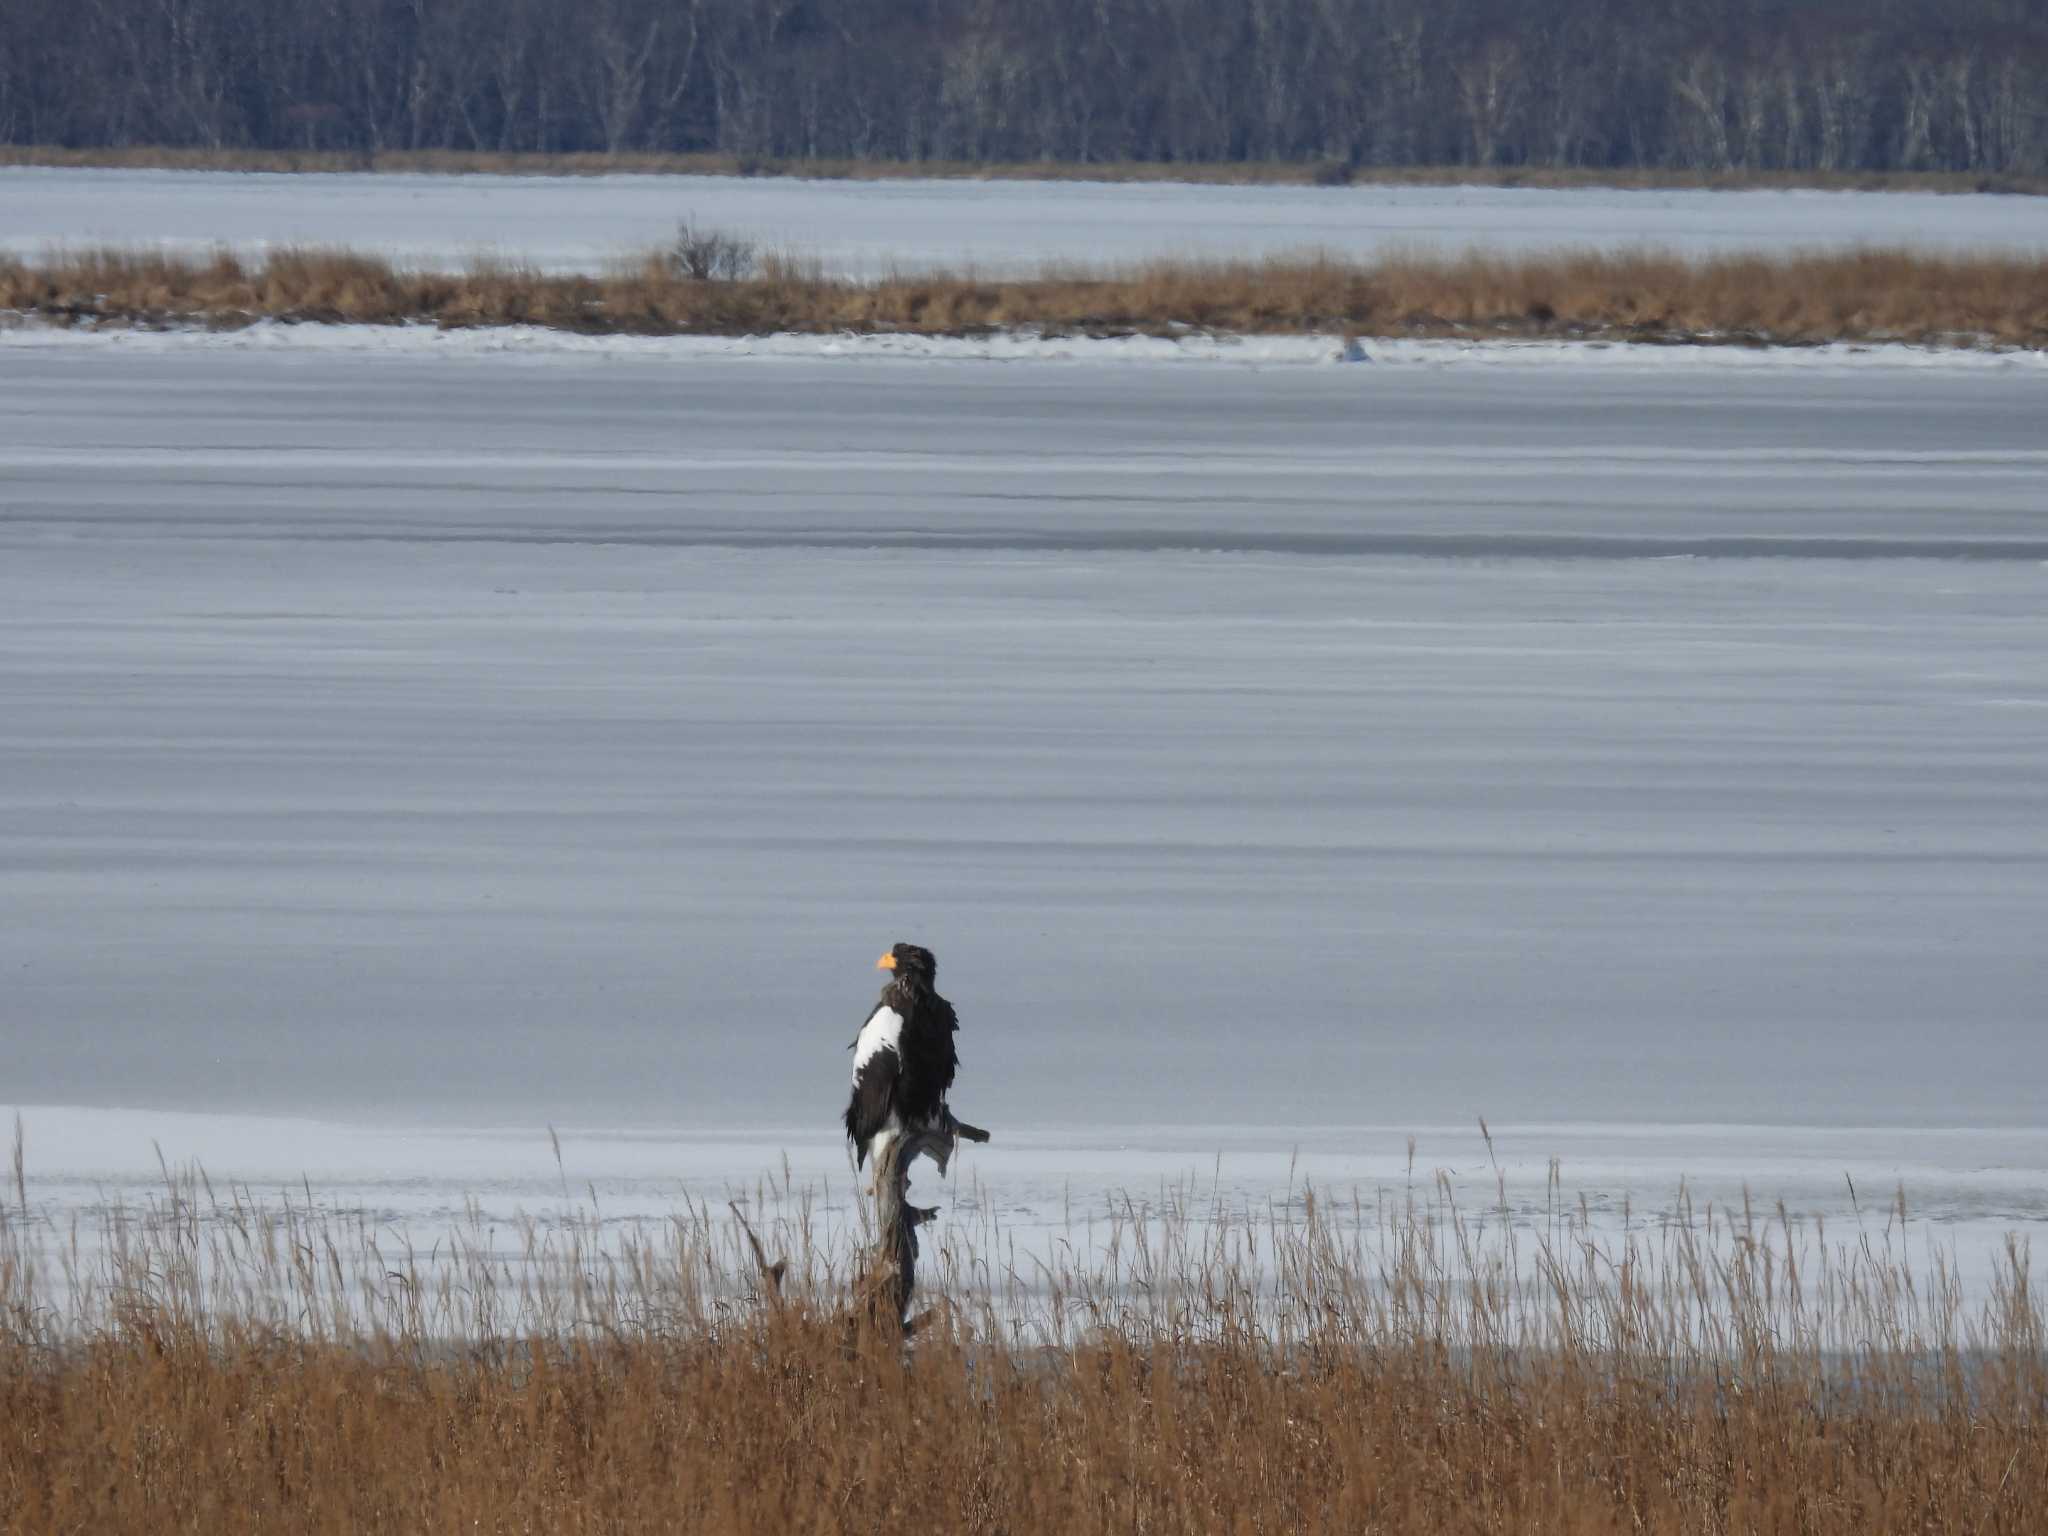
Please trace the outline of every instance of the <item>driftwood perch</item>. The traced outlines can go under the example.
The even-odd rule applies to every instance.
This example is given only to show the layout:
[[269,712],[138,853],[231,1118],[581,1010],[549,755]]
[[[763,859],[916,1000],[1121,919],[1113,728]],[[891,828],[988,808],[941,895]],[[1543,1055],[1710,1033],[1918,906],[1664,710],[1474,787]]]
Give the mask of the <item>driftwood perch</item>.
[[916,1327],[910,1316],[918,1251],[916,1229],[937,1215],[937,1208],[917,1207],[906,1200],[910,1168],[919,1155],[930,1157],[943,1176],[959,1140],[986,1144],[991,1138],[988,1131],[958,1121],[947,1109],[940,1124],[928,1130],[892,1138],[881,1152],[874,1171],[877,1239],[859,1293],[859,1301],[869,1320],[879,1325],[885,1322],[909,1335]]
[[[909,1317],[918,1251],[916,1229],[939,1214],[937,1208],[911,1206],[906,1198],[910,1166],[919,1155],[930,1156],[944,1175],[959,1140],[985,1144],[992,1139],[987,1130],[956,1120],[948,1110],[941,1124],[927,1131],[891,1139],[876,1162],[873,1190],[877,1209],[877,1240],[855,1292],[855,1321],[872,1326],[885,1326],[908,1337],[922,1320]],[[727,1203],[745,1237],[761,1280],[761,1298],[778,1311],[784,1303],[782,1284],[788,1268],[786,1259],[770,1260],[739,1203]]]

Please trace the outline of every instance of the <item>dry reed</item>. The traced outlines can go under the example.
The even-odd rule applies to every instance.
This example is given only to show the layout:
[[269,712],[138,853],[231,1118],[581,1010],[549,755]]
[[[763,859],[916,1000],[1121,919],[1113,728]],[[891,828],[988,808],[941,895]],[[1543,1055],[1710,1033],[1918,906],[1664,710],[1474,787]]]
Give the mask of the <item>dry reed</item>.
[[1975,1301],[1939,1253],[1911,1261],[1891,1219],[1828,1239],[1784,1217],[1689,1212],[1603,1239],[1560,1198],[1538,1220],[1456,1209],[1446,1182],[1374,1209],[1298,1202],[1254,1220],[1174,1205],[1155,1221],[1132,1209],[1090,1260],[1010,1275],[957,1247],[931,1256],[946,1310],[909,1345],[860,1327],[845,1307],[851,1250],[819,1239],[815,1210],[785,1188],[779,1217],[756,1210],[763,1240],[792,1265],[771,1287],[738,1221],[692,1207],[660,1227],[607,1232],[593,1211],[494,1235],[479,1215],[422,1253],[360,1218],[262,1206],[185,1172],[143,1210],[109,1210],[96,1228],[53,1230],[24,1190],[0,1220],[0,1507],[9,1531],[877,1531],[1803,1532],[2033,1532],[2048,1501],[2048,1361],[2025,1251],[2015,1246]]
[[1726,255],[1693,260],[1657,252],[1341,259],[1323,254],[1258,262],[1155,262],[1124,269],[1053,269],[1011,279],[942,272],[900,272],[871,282],[826,276],[815,262],[768,255],[748,278],[711,282],[687,276],[670,253],[655,253],[600,276],[551,275],[503,262],[478,262],[461,272],[415,271],[347,250],[281,250],[254,264],[224,251],[200,258],[120,249],[58,253],[40,261],[0,260],[0,311],[66,325],[241,327],[260,320],[470,326],[529,324],[585,333],[738,335],[777,332],[973,335],[1023,327],[1054,335],[1320,333],[1380,337],[1548,338],[1749,344],[1895,341],[2036,348],[2048,345],[2048,260],[2013,256],[1949,256],[1880,249],[1784,256]]

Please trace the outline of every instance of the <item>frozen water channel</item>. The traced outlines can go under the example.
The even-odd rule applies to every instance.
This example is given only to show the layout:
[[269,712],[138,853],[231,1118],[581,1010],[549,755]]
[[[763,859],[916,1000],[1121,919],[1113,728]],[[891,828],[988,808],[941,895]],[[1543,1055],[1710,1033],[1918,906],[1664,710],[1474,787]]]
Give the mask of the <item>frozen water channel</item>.
[[[0,1099],[29,1105],[30,1161],[83,1203],[228,1138],[227,1169],[410,1187],[393,1211],[457,1209],[484,1153],[543,1192],[555,1174],[539,1126],[570,1127],[571,1178],[645,1177],[633,1199],[670,1200],[642,1145],[577,1137],[645,1127],[675,1181],[736,1179],[783,1148],[822,1173],[875,952],[897,937],[930,943],[964,1019],[959,1110],[1007,1137],[974,1165],[1012,1212],[1221,1166],[1245,1200],[1286,1190],[1297,1145],[1327,1183],[1390,1179],[1408,1129],[1508,1122],[1531,1190],[1554,1154],[1605,1192],[1669,1193],[1679,1171],[1770,1192],[1925,1184],[1974,1233],[2040,1221],[2048,900],[2048,377],[2037,370],[1275,367],[596,355],[428,356],[78,346],[0,350]],[[232,1114],[423,1127],[440,1136],[349,1143],[350,1132],[234,1131]],[[124,1107],[151,1120],[57,1119],[48,1105]]]
[[987,274],[1033,270],[1048,262],[1131,262],[1162,257],[1238,258],[1321,250],[1347,255],[1663,247],[1693,255],[1874,245],[1930,250],[2048,252],[2048,198],[1804,191],[1643,191],[1420,186],[1331,188],[954,181],[846,182],[663,176],[519,177],[366,174],[308,175],[0,168],[0,250],[33,257],[55,246],[155,246],[196,253],[222,245],[251,255],[280,244],[345,245],[428,266],[456,266],[482,255],[522,261],[550,271],[591,271],[668,242],[685,217],[821,263],[830,272],[873,278],[897,267],[970,266]]

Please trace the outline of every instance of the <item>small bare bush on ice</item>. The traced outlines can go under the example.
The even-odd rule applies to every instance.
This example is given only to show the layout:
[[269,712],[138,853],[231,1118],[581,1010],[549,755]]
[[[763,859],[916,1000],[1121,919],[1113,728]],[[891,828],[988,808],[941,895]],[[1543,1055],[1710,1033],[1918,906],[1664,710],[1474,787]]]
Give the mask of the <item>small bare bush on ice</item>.
[[679,224],[677,234],[666,253],[670,270],[677,276],[697,281],[737,281],[752,277],[759,265],[756,243],[723,231],[698,224],[692,215]]

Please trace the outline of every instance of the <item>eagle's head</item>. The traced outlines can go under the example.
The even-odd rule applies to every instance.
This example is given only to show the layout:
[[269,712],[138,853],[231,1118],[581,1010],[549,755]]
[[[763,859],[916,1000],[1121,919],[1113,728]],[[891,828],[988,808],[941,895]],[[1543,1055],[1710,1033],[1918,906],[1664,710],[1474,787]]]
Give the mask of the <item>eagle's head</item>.
[[929,950],[913,944],[897,943],[877,961],[877,968],[893,972],[899,978],[912,978],[929,985],[935,981],[936,959]]

